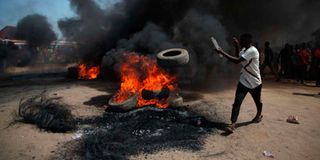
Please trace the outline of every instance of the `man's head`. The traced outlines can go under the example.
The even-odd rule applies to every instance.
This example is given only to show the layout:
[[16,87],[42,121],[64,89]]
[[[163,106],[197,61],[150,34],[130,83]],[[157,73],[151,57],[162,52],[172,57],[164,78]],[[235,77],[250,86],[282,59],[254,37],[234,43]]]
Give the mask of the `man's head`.
[[285,45],[286,50],[287,49],[291,48],[290,47],[290,46],[287,42]]
[[265,47],[269,47],[270,46],[270,42],[268,41],[265,42]]
[[252,43],[252,35],[248,33],[244,33],[246,34],[242,34],[240,37],[240,46],[243,47],[249,47]]
[[289,43],[285,43],[285,47],[288,47],[289,45]]

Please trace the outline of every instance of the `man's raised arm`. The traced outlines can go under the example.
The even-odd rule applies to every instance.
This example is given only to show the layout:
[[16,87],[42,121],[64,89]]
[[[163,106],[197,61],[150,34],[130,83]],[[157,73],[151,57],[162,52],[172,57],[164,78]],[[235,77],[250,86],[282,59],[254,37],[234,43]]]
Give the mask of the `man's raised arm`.
[[239,57],[240,50],[239,43],[238,39],[234,37],[233,38],[233,43],[235,51],[235,56],[238,57]]
[[222,48],[216,49],[216,53],[217,52],[225,57],[230,61],[237,64],[240,63],[240,62],[245,60],[244,58],[239,56],[239,42],[234,36],[233,41],[233,43],[235,51],[235,56],[232,56],[224,51]]
[[217,51],[217,52],[221,54],[225,57],[230,61],[237,64],[240,63],[240,62],[246,60],[242,57],[236,57],[232,56],[224,51],[220,48],[215,50]]

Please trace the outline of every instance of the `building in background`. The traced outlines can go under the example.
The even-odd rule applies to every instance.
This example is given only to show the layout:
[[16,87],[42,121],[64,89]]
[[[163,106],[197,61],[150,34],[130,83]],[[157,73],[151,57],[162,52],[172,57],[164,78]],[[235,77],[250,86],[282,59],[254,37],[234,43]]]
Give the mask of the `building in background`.
[[0,39],[16,39],[15,34],[16,36],[16,27],[12,26],[8,26],[4,27],[4,28],[0,30]]
[[28,44],[26,40],[17,39],[16,34],[16,27],[12,26],[7,26],[0,30],[0,72],[4,71],[6,67],[11,66],[16,66],[21,67],[25,66],[29,64],[37,64],[60,63],[58,64],[65,63],[70,63],[77,62],[78,58],[74,54],[74,50],[77,46],[77,42],[65,41],[53,41],[48,47],[42,48],[38,48],[35,50],[31,50],[28,46]]

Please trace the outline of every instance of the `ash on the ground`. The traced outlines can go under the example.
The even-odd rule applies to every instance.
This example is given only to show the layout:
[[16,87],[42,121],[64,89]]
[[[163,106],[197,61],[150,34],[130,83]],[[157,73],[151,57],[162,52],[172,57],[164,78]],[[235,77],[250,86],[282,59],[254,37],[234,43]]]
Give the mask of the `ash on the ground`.
[[[64,158],[71,157],[73,159],[76,157],[80,157],[80,159],[126,159],[131,155],[135,155],[141,153],[153,153],[158,151],[170,149],[189,150],[196,151],[202,149],[204,136],[210,133],[216,133],[220,123],[213,123],[208,121],[203,117],[185,108],[167,109],[161,109],[151,106],[141,108],[125,113],[117,113],[107,112],[101,117],[86,119],[78,119],[78,125],[86,127],[82,127],[81,131],[83,135],[81,138],[77,138],[71,146],[69,143],[67,148],[72,148],[73,152],[71,153],[69,149],[65,149]],[[77,155],[67,156],[67,154],[75,154]]]

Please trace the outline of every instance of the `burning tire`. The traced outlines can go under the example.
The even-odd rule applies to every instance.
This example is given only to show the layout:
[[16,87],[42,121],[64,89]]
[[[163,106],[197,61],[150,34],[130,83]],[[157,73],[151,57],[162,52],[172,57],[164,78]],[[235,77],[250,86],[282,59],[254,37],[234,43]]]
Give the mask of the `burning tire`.
[[155,91],[143,89],[141,93],[143,99],[147,100],[158,99],[158,100],[167,99],[169,97],[170,93],[170,91],[168,87],[164,87],[160,90],[157,90]]
[[126,112],[132,110],[136,107],[138,101],[138,97],[137,94],[133,94],[133,95],[128,98],[128,99],[124,101],[119,103],[114,101],[114,98],[113,97],[109,99],[108,103],[109,107],[105,110],[107,111],[114,112]]
[[157,54],[157,60],[159,65],[162,66],[169,66],[167,67],[174,66],[178,66],[187,64],[189,61],[189,55],[187,50],[179,48],[175,48],[171,49],[165,50]]

